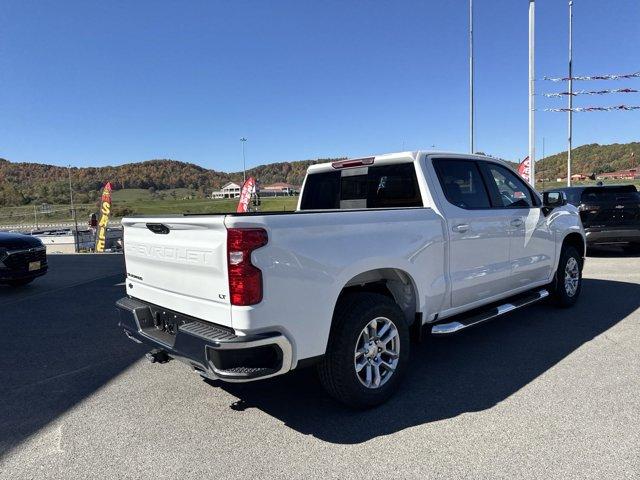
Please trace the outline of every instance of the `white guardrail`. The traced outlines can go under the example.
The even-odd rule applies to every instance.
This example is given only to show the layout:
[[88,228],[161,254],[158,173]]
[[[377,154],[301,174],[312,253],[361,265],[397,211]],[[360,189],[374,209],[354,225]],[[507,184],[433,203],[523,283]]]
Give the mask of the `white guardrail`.
[[[73,228],[75,227],[74,222],[56,222],[52,223],[38,223],[37,226],[32,223],[8,225],[0,225],[0,231],[8,231],[13,230],[30,232],[33,230],[45,230],[50,229]],[[121,226],[120,221],[110,221],[107,227],[117,227]],[[87,224],[83,222],[82,224],[78,223],[78,229],[87,229],[89,228]]]

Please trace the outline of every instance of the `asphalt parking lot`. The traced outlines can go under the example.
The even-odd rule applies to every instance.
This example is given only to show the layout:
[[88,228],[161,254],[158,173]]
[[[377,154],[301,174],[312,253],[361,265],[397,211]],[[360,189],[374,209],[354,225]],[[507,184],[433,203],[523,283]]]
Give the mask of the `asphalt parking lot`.
[[431,339],[413,348],[413,365],[400,393],[386,405],[367,412],[352,412],[331,401],[317,383],[312,369],[259,383],[240,385],[208,384],[181,363],[151,364],[144,359],[145,348],[128,341],[116,326],[115,300],[123,295],[123,260],[121,256],[50,256],[50,273],[22,290],[0,289],[0,478],[342,478],[640,478],[640,259],[611,249],[588,258],[582,296],[576,308],[561,311],[542,303],[454,337]]

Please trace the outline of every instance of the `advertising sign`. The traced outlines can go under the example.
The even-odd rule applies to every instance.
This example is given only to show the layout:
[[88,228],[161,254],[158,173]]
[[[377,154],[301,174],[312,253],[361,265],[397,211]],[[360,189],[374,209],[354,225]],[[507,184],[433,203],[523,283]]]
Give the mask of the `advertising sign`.
[[241,191],[240,198],[236,211],[239,213],[243,213],[249,211],[249,204],[252,196],[255,192],[256,188],[256,182],[255,178],[251,177],[246,180],[243,186]]
[[106,244],[106,239],[107,227],[111,211],[112,198],[111,196],[112,186],[110,182],[107,182],[104,186],[100,203],[100,219],[97,227],[95,251],[98,252],[104,252]]
[[522,178],[526,180],[527,182],[531,183],[530,172],[531,174],[531,168],[530,159],[528,155],[519,165],[518,170],[518,172]]

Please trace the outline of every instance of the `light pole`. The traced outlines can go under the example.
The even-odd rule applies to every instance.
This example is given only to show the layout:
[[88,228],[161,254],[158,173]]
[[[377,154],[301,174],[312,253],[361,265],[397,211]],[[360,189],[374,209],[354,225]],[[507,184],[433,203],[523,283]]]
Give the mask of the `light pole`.
[[529,5],[529,148],[530,170],[530,183],[535,188],[535,0],[530,0]]
[[470,133],[469,131],[470,139],[470,153],[473,154],[475,150],[474,112],[474,53],[473,30],[473,0],[469,0],[469,91],[469,121]]
[[568,102],[568,140],[567,163],[567,186],[571,187],[571,162],[572,140],[572,131],[573,127],[572,116],[573,97],[572,58],[572,35],[573,12],[572,13],[573,5],[573,1],[571,0],[569,2],[569,58],[568,71],[569,75],[568,84],[569,89]]
[[245,182],[246,184],[246,167],[245,148],[245,144],[247,140],[244,136],[240,140],[242,144],[243,167],[243,187]]
[[70,203],[72,215],[75,227],[74,238],[75,252],[77,253],[79,249],[78,246],[78,229],[76,213],[74,205],[73,196],[72,184],[71,179],[71,167],[72,166],[68,165],[68,177],[69,181],[70,199]]
[[[542,140],[542,153],[541,160],[544,160],[545,156],[545,138],[543,135]],[[542,174],[542,191],[546,190],[545,189],[545,181],[544,174]]]

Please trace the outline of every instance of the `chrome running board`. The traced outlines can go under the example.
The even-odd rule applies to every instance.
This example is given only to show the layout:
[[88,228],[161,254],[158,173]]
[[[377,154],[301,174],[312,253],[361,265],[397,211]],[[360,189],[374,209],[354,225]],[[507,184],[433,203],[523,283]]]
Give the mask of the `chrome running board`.
[[430,331],[434,335],[449,335],[490,320],[517,309],[539,301],[549,296],[549,292],[545,289],[539,290],[515,297],[511,302],[502,304],[469,316],[458,316],[456,320],[443,323],[435,324]]

